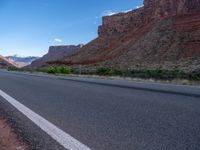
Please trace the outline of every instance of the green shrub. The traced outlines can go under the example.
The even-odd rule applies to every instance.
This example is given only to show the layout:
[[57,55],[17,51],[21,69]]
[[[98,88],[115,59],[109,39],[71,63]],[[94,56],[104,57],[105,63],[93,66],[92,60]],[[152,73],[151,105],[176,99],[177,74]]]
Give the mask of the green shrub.
[[97,71],[98,76],[99,75],[103,75],[108,76],[112,75],[112,69],[108,68],[99,68]]
[[12,66],[10,67],[8,67],[7,70],[10,71],[20,71],[20,68],[19,68]]
[[122,69],[116,68],[111,71],[112,75],[117,76],[123,76],[124,72]]
[[52,66],[47,69],[47,73],[52,74],[71,74],[72,71],[71,68],[63,66],[57,66],[59,67],[55,66],[54,67]]
[[157,69],[147,70],[143,69],[141,70],[131,70],[130,72],[130,76],[133,77],[148,78],[161,79],[170,80],[176,78],[185,78],[186,76],[186,75],[183,71],[177,70],[165,70]]
[[47,73],[52,74],[56,74],[57,73],[56,68],[51,66],[51,68],[50,66],[47,70]]
[[194,71],[189,74],[188,78],[191,80],[196,80],[200,81],[200,70],[196,71]]
[[[113,68],[115,69],[107,68],[99,68],[96,72],[96,74],[101,75],[107,75],[120,76],[133,77],[144,78],[146,79],[151,78],[165,80],[171,80],[176,78],[185,79],[183,78],[188,78],[188,75],[182,71],[175,69],[177,70],[173,70],[155,69],[151,69],[153,70],[147,69],[127,69]],[[193,73],[193,75],[189,77],[192,79],[193,77],[195,80],[199,78],[200,77],[196,74],[198,73]]]
[[62,67],[58,67],[58,72],[61,74],[71,74],[72,70],[68,67],[60,66]]

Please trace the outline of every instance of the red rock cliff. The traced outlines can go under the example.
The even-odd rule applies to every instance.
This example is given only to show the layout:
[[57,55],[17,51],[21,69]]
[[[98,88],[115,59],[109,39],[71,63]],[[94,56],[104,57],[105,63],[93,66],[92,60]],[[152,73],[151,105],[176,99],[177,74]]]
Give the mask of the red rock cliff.
[[197,10],[199,10],[200,4],[200,0],[144,0],[144,6],[146,14],[147,14],[156,18],[156,17],[160,17],[176,15],[180,15],[185,14],[189,12],[193,12]]
[[141,67],[159,67],[168,68],[177,67],[185,69],[200,66],[200,0],[144,0],[144,6],[138,9],[125,13],[121,13],[110,16],[103,17],[103,22],[98,31],[99,34],[98,38],[83,46],[79,52],[72,56],[68,56],[61,60],[64,64],[71,65],[75,65],[80,64],[88,66],[126,67],[130,68]]

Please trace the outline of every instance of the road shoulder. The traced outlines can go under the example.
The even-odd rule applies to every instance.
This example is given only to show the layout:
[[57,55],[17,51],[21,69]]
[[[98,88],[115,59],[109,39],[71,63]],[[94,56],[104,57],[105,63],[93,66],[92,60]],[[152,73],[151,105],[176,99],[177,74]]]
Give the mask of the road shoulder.
[[[9,126],[11,130],[21,142],[28,146],[28,150],[63,150],[65,149],[61,146],[49,136],[39,128],[31,121],[16,109],[7,102],[0,96],[0,117],[4,118]],[[3,149],[0,148],[0,150],[3,150],[5,149]],[[9,150],[10,149],[6,149],[5,150]]]
[[17,136],[13,131],[9,124],[6,120],[5,118],[1,117],[0,118],[0,134],[1,132],[0,139],[0,149],[3,150],[28,150],[28,146],[20,140]]

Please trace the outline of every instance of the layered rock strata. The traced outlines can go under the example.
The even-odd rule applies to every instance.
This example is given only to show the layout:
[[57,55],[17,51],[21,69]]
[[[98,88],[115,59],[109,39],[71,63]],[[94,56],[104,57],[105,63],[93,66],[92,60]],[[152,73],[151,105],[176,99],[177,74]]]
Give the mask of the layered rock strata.
[[103,22],[98,31],[98,37],[81,48],[80,51],[73,55],[69,55],[59,60],[59,63],[74,66],[81,64],[87,67],[93,67],[106,66],[110,67],[143,68],[141,67],[150,68],[155,68],[159,67],[164,68],[179,68],[188,70],[192,70],[200,67],[200,0],[144,0],[144,6],[138,9],[125,13],[121,13],[110,16],[103,17]]

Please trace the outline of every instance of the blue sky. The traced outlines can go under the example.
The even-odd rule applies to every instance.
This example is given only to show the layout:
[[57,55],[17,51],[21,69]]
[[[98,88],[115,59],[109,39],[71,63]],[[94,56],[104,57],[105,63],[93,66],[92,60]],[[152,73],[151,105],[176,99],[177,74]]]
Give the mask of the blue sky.
[[36,56],[41,56],[48,52],[48,47],[52,45],[66,45],[83,43],[83,44],[87,43],[93,39],[97,37],[97,31],[98,27],[101,23],[102,17],[100,16],[109,14],[113,12],[122,12],[143,5],[143,0],[75,0],[0,0],[0,23],[1,21],[0,30],[0,54],[5,56],[17,54],[25,56],[33,55]]

